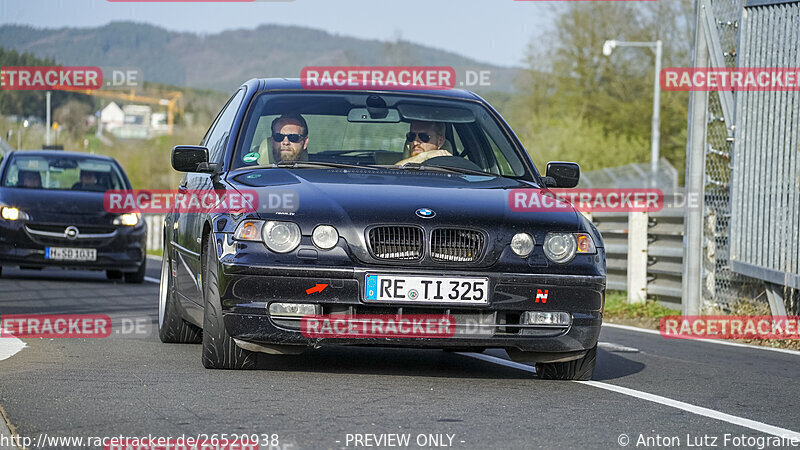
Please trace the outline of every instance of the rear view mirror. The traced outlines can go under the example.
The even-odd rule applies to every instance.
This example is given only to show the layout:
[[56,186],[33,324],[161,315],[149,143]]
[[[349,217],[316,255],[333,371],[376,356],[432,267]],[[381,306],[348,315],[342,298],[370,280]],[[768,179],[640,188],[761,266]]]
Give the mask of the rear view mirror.
[[171,158],[172,167],[179,172],[199,172],[199,166],[203,164],[207,166],[209,155],[208,149],[206,147],[196,146],[177,146],[173,148]]
[[544,180],[547,187],[568,188],[573,188],[578,185],[580,178],[580,167],[577,163],[567,162],[550,162],[547,164],[546,175]]

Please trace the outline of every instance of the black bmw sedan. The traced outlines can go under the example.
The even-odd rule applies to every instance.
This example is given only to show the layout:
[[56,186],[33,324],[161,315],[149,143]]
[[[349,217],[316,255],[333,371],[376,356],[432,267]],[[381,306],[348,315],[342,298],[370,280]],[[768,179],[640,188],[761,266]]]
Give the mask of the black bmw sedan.
[[139,213],[116,214],[108,212],[104,206],[104,193],[108,190],[131,190],[130,183],[121,166],[114,159],[104,156],[58,151],[17,151],[8,153],[0,165],[0,266],[15,266],[33,270],[51,267],[85,270],[105,270],[109,278],[123,278],[130,283],[141,283],[144,279],[146,255],[146,226]]
[[172,167],[185,173],[180,189],[187,193],[214,191],[220,203],[237,204],[235,197],[250,199],[245,208],[177,209],[167,216],[159,304],[159,332],[163,342],[203,342],[202,360],[206,368],[256,368],[276,357],[257,354],[290,354],[326,345],[396,346],[466,351],[502,348],[516,361],[535,362],[540,377],[552,379],[589,379],[593,372],[605,298],[606,274],[603,240],[595,227],[568,203],[533,211],[516,211],[510,203],[516,194],[547,193],[551,187],[575,188],[581,171],[575,163],[549,163],[546,176],[540,174],[514,133],[493,108],[477,95],[463,90],[414,91],[384,90],[307,90],[296,80],[257,79],[247,82],[230,99],[199,145],[173,148]]

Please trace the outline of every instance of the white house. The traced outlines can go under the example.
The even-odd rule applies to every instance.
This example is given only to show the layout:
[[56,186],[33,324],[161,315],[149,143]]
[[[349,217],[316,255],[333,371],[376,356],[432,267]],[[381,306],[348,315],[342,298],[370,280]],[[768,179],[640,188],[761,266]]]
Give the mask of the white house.
[[110,131],[114,128],[124,125],[125,115],[124,111],[114,102],[112,102],[102,109],[100,116],[100,121],[105,129]]

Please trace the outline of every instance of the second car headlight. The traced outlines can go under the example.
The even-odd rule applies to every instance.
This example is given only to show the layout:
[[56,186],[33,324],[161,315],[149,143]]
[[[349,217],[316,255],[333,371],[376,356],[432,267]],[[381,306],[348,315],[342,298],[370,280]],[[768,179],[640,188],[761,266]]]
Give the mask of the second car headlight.
[[525,233],[517,233],[513,238],[511,242],[511,248],[514,253],[523,258],[529,256],[532,252],[534,248],[535,243],[533,238],[529,234]]
[[3,219],[11,221],[22,220],[29,220],[30,218],[27,213],[18,209],[19,208],[3,206],[0,209],[0,215]]
[[300,244],[301,236],[300,228],[297,224],[290,222],[269,221],[264,224],[262,232],[264,242],[269,249],[277,253],[287,253],[295,249]]
[[114,225],[133,226],[138,225],[141,215],[140,213],[126,213],[121,215],[114,219],[113,223]]
[[312,240],[315,245],[321,249],[326,250],[335,247],[339,239],[339,234],[335,227],[328,225],[319,225],[314,230],[312,236]]

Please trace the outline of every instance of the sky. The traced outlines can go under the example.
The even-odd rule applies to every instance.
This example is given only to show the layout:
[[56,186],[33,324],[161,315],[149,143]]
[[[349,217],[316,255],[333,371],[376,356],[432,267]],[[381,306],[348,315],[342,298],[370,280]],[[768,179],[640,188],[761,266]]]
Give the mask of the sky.
[[253,28],[265,23],[304,26],[321,29],[333,33],[368,39],[395,40],[400,37],[404,40],[454,52],[483,62],[506,66],[522,66],[526,48],[536,34],[546,27],[553,16],[553,5],[549,2],[504,0],[260,0],[246,3],[219,0],[211,2],[164,2],[160,0],[0,0],[0,24],[23,24],[47,28],[101,26],[111,21],[126,20],[154,24],[172,31],[186,31],[211,34],[230,29]]

